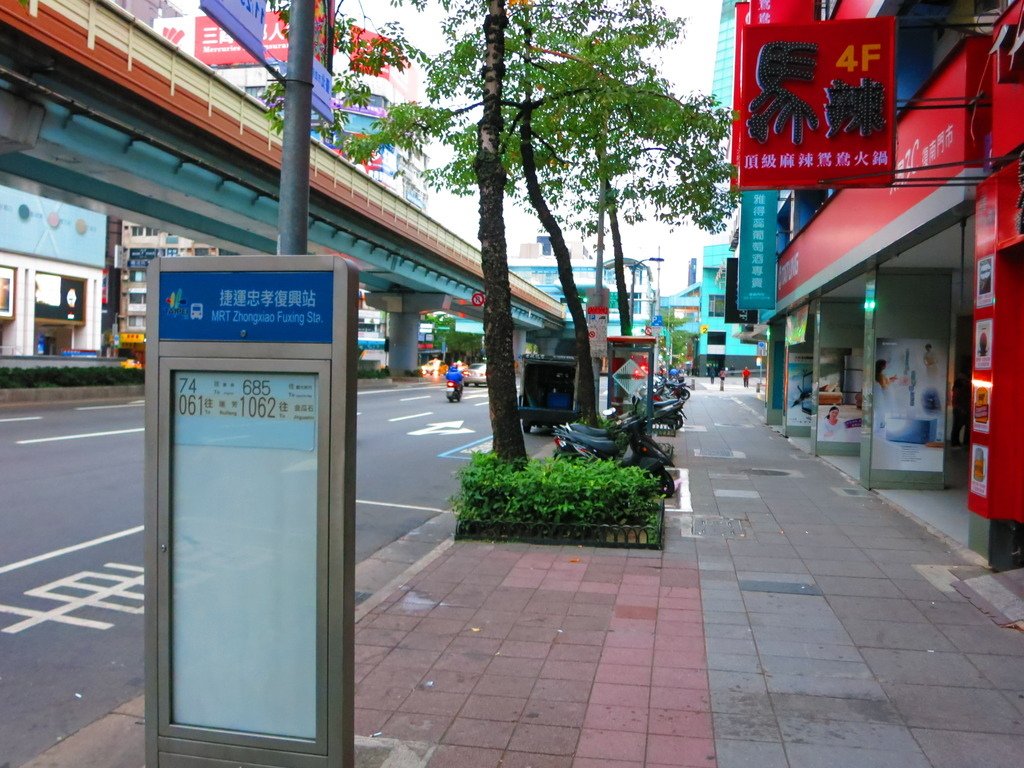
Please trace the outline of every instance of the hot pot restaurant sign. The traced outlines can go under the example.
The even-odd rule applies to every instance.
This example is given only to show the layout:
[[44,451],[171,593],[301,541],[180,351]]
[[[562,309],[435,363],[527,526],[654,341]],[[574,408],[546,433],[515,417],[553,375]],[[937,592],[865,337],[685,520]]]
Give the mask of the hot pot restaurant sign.
[[741,43],[739,119],[735,125],[739,133],[738,176],[740,189],[773,189],[857,186],[884,186],[891,183],[895,159],[895,21],[893,16],[859,20],[827,21],[797,25],[779,24],[748,26],[743,30]]

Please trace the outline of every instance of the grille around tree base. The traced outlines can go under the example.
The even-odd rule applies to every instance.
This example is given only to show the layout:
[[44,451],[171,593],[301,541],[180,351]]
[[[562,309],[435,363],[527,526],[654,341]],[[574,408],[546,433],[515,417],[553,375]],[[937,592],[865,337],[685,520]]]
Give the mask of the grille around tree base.
[[550,545],[575,545],[610,548],[662,549],[664,513],[663,509],[659,514],[656,526],[561,524],[538,522],[513,522],[478,520],[457,521],[454,539],[459,540],[513,542]]

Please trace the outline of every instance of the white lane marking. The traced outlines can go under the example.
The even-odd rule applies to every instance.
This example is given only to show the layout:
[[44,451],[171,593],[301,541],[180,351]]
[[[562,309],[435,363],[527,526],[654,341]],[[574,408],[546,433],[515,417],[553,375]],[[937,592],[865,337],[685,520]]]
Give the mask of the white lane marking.
[[424,399],[430,399],[431,395],[424,395],[420,396],[403,398],[400,398],[400,402],[405,402]]
[[485,400],[482,402],[473,404],[473,407],[477,407],[490,405],[489,404],[489,400]]
[[427,507],[417,506],[407,504],[391,503],[366,500],[356,499],[356,504],[361,504],[413,510],[439,513],[448,513],[450,510]]
[[16,444],[23,445],[68,440],[117,435],[128,434],[143,432],[145,428],[134,428],[130,429],[71,435],[31,439],[16,441]]
[[144,401],[134,401],[130,403],[112,405],[90,406],[77,407],[73,410],[80,411],[100,410],[109,409],[128,408],[141,407],[145,405]]
[[135,527],[50,552],[0,567],[0,575],[9,572],[33,565],[37,563],[87,548],[95,546],[144,531],[144,525]]
[[31,417],[20,417],[12,418],[0,419],[0,423],[20,422],[25,421],[39,420],[43,418],[40,416],[35,416]]
[[475,430],[463,427],[463,421],[453,421],[449,422],[434,423],[423,429],[413,431],[408,433],[409,435],[418,436],[434,434],[444,435],[461,434],[467,434],[475,432]]
[[[0,613],[7,613],[22,617],[23,621],[5,627],[2,632],[8,634],[16,634],[47,621],[103,630],[108,629],[115,625],[106,622],[70,616],[72,612],[87,608],[99,608],[133,614],[143,614],[144,595],[132,588],[142,587],[144,579],[143,567],[107,562],[104,567],[116,571],[123,571],[130,575],[84,571],[27,591],[23,594],[37,599],[54,601],[61,604],[48,610],[27,609],[0,604]],[[125,604],[118,599],[125,600],[135,604]]]
[[389,422],[395,422],[432,415],[434,412],[425,412],[401,417],[399,417],[389,419]]
[[381,390],[358,390],[356,395],[378,394],[413,391],[427,389],[436,390],[439,386],[435,384],[431,386],[417,386],[397,388],[392,388]]

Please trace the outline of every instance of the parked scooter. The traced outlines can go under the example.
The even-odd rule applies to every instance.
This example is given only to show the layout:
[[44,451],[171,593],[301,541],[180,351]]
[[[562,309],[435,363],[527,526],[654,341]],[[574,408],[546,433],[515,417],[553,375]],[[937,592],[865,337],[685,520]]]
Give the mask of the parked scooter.
[[[632,414],[619,420],[613,432],[580,424],[570,424],[554,428],[556,449],[555,456],[615,460],[622,466],[639,466],[658,480],[662,496],[669,497],[675,493],[675,481],[665,467],[673,465],[670,454],[646,433],[644,417]],[[614,438],[617,431],[628,435],[628,444],[623,452]]]

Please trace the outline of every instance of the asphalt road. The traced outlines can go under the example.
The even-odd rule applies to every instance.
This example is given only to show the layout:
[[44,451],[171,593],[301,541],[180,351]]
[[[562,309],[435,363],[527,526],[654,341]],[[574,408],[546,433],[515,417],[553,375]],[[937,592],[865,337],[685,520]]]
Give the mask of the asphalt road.
[[[142,561],[144,404],[131,402],[0,408],[0,768],[20,765],[143,691]],[[445,509],[458,484],[454,474],[474,449],[490,446],[487,388],[468,388],[462,403],[448,403],[439,384],[426,384],[359,392],[357,438],[357,558],[359,562]],[[550,439],[530,434],[528,443]]]

